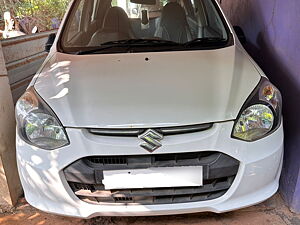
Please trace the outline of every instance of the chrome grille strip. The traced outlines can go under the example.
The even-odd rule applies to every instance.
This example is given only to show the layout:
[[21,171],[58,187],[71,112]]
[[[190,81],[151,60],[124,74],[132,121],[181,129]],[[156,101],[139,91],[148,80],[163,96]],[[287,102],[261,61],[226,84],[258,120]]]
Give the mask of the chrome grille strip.
[[142,133],[144,129],[103,129],[101,128],[97,129],[91,128],[93,129],[89,129],[89,132],[96,135],[114,136],[137,136]]
[[[205,124],[193,125],[184,126],[172,127],[154,128],[150,128],[156,130],[165,136],[167,135],[171,135],[182,134],[187,133],[198,132],[210,129],[213,125],[213,123],[209,123]],[[149,128],[142,128],[122,129],[115,129],[95,128],[91,128],[87,130],[93,134],[97,135],[112,136],[135,136],[135,137],[141,134],[147,130]]]
[[189,133],[203,131],[209,129],[213,126],[213,123],[206,123],[208,124],[192,125],[188,126],[172,127],[161,128],[157,129],[160,130],[162,134],[167,135],[172,135],[185,133]]

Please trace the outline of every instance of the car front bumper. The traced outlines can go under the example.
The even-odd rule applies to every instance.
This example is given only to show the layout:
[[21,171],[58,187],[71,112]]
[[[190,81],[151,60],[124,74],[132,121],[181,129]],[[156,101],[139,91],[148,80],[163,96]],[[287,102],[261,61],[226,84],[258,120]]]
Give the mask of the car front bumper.
[[205,131],[187,134],[167,136],[162,140],[162,147],[156,150],[154,154],[177,153],[207,151],[217,151],[228,155],[240,161],[239,170],[231,187],[224,195],[216,199],[198,202],[168,204],[146,205],[119,205],[105,204],[97,205],[87,203],[77,198],[69,186],[64,176],[63,169],[77,160],[89,156],[138,155],[152,154],[139,147],[140,139],[132,137],[112,137],[91,135],[87,130],[70,128],[66,128],[70,141],[70,145],[53,151],[47,151],[28,145],[17,136],[17,160],[19,172],[26,199],[31,205],[43,211],[68,216],[86,218],[98,216],[145,216],[190,213],[208,211],[220,213],[245,207],[259,203],[272,196],[278,188],[283,156],[283,126],[270,135],[258,141],[252,142],[245,142],[231,138],[233,122],[216,123],[211,129]]

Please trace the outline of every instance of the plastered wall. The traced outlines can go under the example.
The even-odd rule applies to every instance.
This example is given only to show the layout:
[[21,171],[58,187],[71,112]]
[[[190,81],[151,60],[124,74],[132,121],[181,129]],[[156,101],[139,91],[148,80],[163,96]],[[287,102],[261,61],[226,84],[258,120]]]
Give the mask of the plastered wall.
[[300,213],[300,175],[299,171],[300,163],[300,0],[222,0],[221,5],[233,25],[238,25],[242,27],[248,40],[246,48],[273,83],[279,87],[283,94],[284,106],[283,112],[284,116],[285,140],[285,151],[283,173],[282,172],[280,192],[293,211]]

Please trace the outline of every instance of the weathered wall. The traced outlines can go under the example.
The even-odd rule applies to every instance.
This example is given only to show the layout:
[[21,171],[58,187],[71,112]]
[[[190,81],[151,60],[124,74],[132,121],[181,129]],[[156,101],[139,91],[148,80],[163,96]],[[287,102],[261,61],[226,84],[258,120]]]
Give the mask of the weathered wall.
[[7,211],[11,210],[16,203],[22,191],[17,170],[16,160],[15,143],[15,127],[14,110],[13,101],[6,69],[4,59],[2,52],[2,47],[0,42],[0,212]]
[[52,31],[46,32],[30,35],[7,39],[1,41],[6,66],[8,74],[9,81],[11,88],[14,102],[23,94],[31,80],[33,76],[41,66],[47,55],[45,51],[45,44],[47,41],[49,35],[57,31]]
[[13,208],[22,192],[16,165],[15,142],[15,130],[14,107],[14,102],[23,94],[32,78],[43,62],[47,55],[48,54],[44,51],[46,42],[49,34],[57,32],[55,31],[50,31],[33,35],[23,36],[0,41],[0,213],[4,211],[8,211]]
[[238,25],[242,27],[245,32],[248,42],[246,47],[248,51],[258,63],[273,83],[281,89],[283,95],[284,103],[285,152],[284,166],[281,181],[281,192],[284,198],[294,211],[300,212],[300,176],[299,172],[300,162],[300,119],[299,121],[300,109],[299,103],[300,97],[300,43],[299,39],[300,35],[300,0],[222,0],[221,5],[233,25]]

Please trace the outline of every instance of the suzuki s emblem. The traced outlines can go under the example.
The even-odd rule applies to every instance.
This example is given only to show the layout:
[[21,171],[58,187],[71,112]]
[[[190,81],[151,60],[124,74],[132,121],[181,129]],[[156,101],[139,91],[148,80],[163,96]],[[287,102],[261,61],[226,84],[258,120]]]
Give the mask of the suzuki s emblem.
[[152,129],[149,129],[142,134],[138,136],[138,138],[146,142],[140,144],[140,146],[147,150],[147,151],[152,152],[156,150],[157,149],[163,145],[159,142],[163,139],[163,135],[159,133]]

